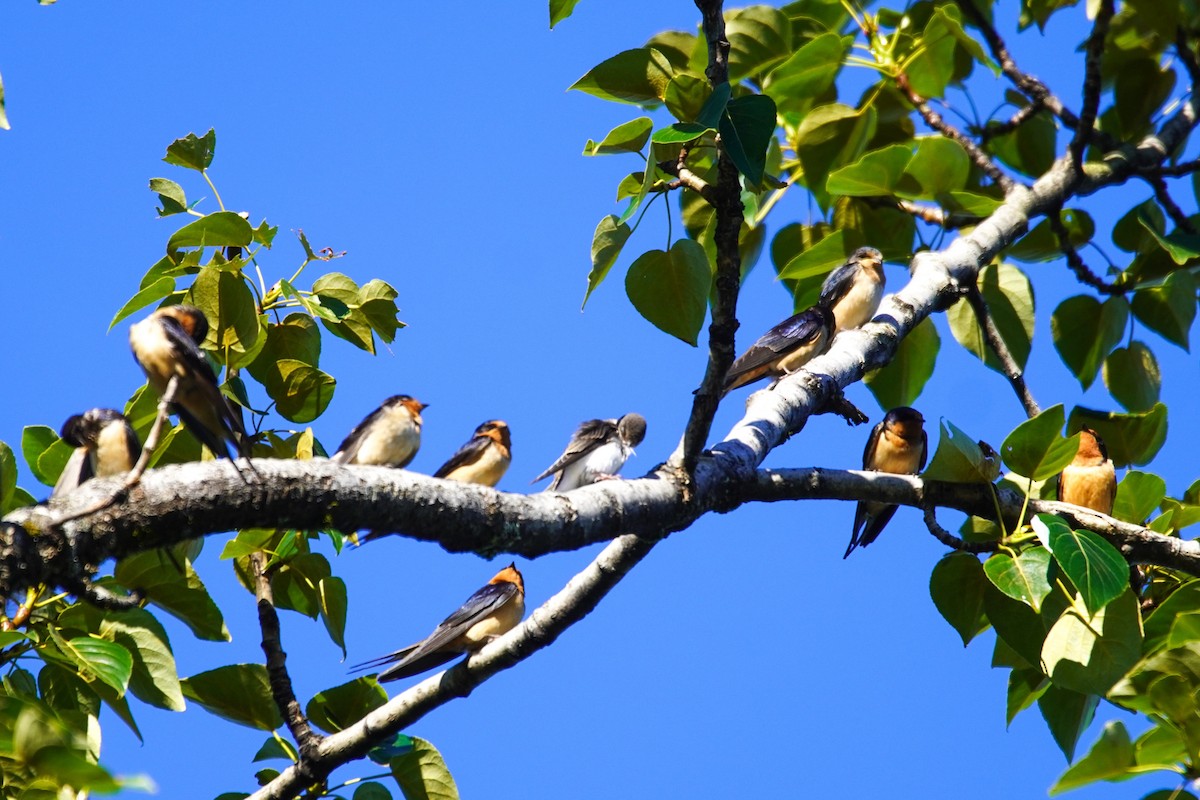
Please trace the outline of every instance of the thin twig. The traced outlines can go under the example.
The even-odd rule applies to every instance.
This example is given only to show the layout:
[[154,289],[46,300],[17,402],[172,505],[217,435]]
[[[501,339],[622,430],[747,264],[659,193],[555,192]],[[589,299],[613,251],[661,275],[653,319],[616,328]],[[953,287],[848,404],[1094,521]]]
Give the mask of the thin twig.
[[1142,174],[1155,174],[1167,177],[1177,177],[1189,175],[1200,170],[1200,159],[1180,163],[1175,165],[1162,165],[1152,168],[1142,170]]
[[913,89],[905,73],[896,73],[894,80],[896,85],[918,112],[929,127],[959,144],[977,166],[1008,194],[1018,183],[1002,171],[987,153],[983,152],[972,139],[947,122]]
[[1044,100],[1032,99],[1029,104],[1019,109],[1006,121],[987,125],[980,129],[978,133],[981,143],[985,143],[993,139],[1013,132],[1039,112],[1045,108]]
[[934,506],[926,506],[923,510],[925,523],[930,533],[943,544],[955,550],[974,554],[998,551],[999,542],[990,541],[978,542],[968,542],[944,529],[937,523]]
[[324,737],[314,731],[305,716],[295,695],[286,665],[286,654],[282,648],[280,624],[274,604],[273,593],[266,567],[266,557],[261,551],[250,555],[250,561],[254,576],[258,615],[262,636],[261,646],[266,658],[266,666],[273,697],[282,717],[297,744],[300,755],[298,769],[304,772],[306,760],[315,754]]
[[1087,144],[1097,116],[1102,88],[1101,71],[1101,57],[1110,22],[1115,11],[1115,0],[1101,0],[1100,6],[1096,13],[1092,31],[1086,43],[1085,68],[1082,108],[1075,134],[1067,148],[1077,177],[1081,175],[1084,150]]
[[994,322],[977,284],[971,284],[964,289],[965,298],[975,312],[986,342],[993,353],[1000,362],[1005,375],[1021,403],[1028,417],[1032,418],[1040,413],[1040,409],[1028,388],[1021,370]]
[[715,206],[718,201],[717,189],[710,184],[686,166],[686,159],[690,149],[684,146],[681,150],[678,159],[658,162],[658,167],[665,173],[676,177],[680,185],[697,193],[711,205]]
[[1189,218],[1175,202],[1171,196],[1165,178],[1160,174],[1144,174],[1140,176],[1154,189],[1156,198],[1159,204],[1173,221],[1178,228],[1189,234],[1195,233],[1195,228]]
[[984,218],[973,214],[950,212],[938,206],[928,205],[898,198],[871,196],[856,198],[873,208],[894,209],[946,230],[953,230],[970,225],[978,224]]
[[1061,220],[1061,209],[1053,209],[1045,216],[1051,228],[1058,240],[1059,248],[1063,253],[1069,266],[1080,282],[1095,289],[1099,293],[1113,296],[1126,294],[1130,288],[1108,282],[1097,275],[1088,267],[1070,240],[1069,233]]

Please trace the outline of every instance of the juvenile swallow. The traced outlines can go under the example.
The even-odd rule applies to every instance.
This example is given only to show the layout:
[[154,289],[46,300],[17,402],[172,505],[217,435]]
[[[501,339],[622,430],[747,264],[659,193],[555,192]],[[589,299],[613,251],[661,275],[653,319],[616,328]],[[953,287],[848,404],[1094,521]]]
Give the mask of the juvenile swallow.
[[834,316],[827,308],[817,305],[793,316],[773,327],[762,336],[732,364],[725,378],[722,394],[765,377],[777,377],[797,371],[812,359],[826,350],[833,336]]
[[377,681],[384,682],[410,677],[442,665],[465,653],[471,654],[510,630],[520,622],[525,613],[523,577],[513,563],[499,572],[483,587],[470,596],[460,608],[448,617],[425,639],[395,652],[354,666],[350,671],[359,671],[394,664],[377,675]]
[[646,420],[638,413],[629,413],[618,419],[595,419],[582,422],[573,435],[564,453],[549,467],[530,483],[535,483],[552,474],[553,478],[547,491],[565,492],[615,476],[636,447],[645,438]]
[[177,390],[172,408],[189,431],[216,456],[231,457],[229,446],[246,459],[250,458],[250,442],[245,433],[240,414],[221,393],[216,376],[199,345],[206,337],[209,325],[203,312],[191,306],[175,305],[161,308],[130,328],[130,341],[135,358],[144,370],[150,385],[161,397],[172,377],[178,378]]
[[[927,435],[923,428],[923,417],[917,410],[907,407],[898,407],[888,412],[872,431],[863,454],[863,469],[896,474],[915,474],[925,467],[927,457]],[[845,559],[858,546],[866,547],[876,539],[896,511],[896,505],[866,501],[858,503],[850,543],[844,555]]]
[[75,448],[52,492],[52,497],[72,490],[91,478],[118,475],[131,471],[138,460],[141,450],[136,434],[123,415],[114,409],[96,408],[71,416],[62,427],[60,437]]
[[511,461],[511,440],[509,426],[503,420],[491,420],[478,426],[472,437],[434,473],[434,477],[494,487],[507,471]]
[[860,327],[875,316],[884,293],[885,277],[882,268],[882,254],[874,248],[864,247],[858,249],[840,266],[828,275],[822,286],[818,304],[832,311],[834,318],[835,334],[841,331]]
[[341,444],[330,460],[336,463],[387,466],[403,468],[411,462],[419,449],[422,421],[420,412],[428,406],[407,395],[396,395],[386,399],[380,406],[357,425]]
[[1059,501],[1092,509],[1106,515],[1111,515],[1117,487],[1114,463],[1109,460],[1104,442],[1094,430],[1085,427],[1080,430],[1081,437],[1077,452],[1073,460],[1060,474],[1057,495]]

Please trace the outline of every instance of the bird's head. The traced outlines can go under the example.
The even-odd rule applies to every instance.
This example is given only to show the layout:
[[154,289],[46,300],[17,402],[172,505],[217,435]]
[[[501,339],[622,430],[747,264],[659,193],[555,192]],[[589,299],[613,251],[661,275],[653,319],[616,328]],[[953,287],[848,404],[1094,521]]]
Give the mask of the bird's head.
[[199,345],[206,339],[209,329],[209,323],[204,313],[196,307],[185,305],[171,305],[160,308],[153,313],[152,317],[171,319],[175,321],[192,341]]
[[643,441],[646,431],[646,419],[638,413],[628,413],[620,418],[617,425],[617,432],[621,439],[630,447],[635,447]]
[[490,420],[478,426],[473,434],[477,437],[486,437],[492,439],[507,448],[511,448],[511,439],[509,426],[502,420]]

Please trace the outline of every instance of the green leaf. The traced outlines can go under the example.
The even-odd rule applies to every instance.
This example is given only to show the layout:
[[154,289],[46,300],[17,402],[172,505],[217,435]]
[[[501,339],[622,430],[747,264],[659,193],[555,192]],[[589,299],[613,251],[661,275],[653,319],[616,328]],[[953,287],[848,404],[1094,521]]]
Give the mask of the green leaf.
[[[552,29],[560,22],[569,17],[572,13],[579,0],[549,0],[550,28]],[[359,800],[356,794],[355,800]]]
[[220,353],[226,362],[235,367],[251,364],[265,343],[263,321],[258,317],[255,297],[243,279],[237,275],[210,267],[205,267],[200,272],[185,298],[187,302],[204,312],[210,327],[202,346]]
[[797,110],[807,107],[806,101],[820,97],[831,88],[842,67],[842,63],[849,50],[851,39],[831,31],[822,34],[802,45],[785,61],[770,72],[763,85],[763,92],[771,97],[780,109]]
[[133,666],[133,658],[129,651],[119,644],[86,634],[66,641],[59,640],[60,645],[65,645],[64,652],[79,668],[82,674],[96,679],[113,688],[119,695],[124,693],[131,677]]
[[1170,274],[1159,287],[1140,289],[1134,293],[1131,308],[1136,318],[1149,328],[1155,331],[1171,342],[1190,352],[1189,341],[1190,330],[1196,314],[1196,282],[1189,272],[1181,270]]
[[1141,623],[1137,597],[1127,588],[1117,599],[1085,620],[1073,609],[1062,615],[1047,634],[1041,655],[1043,668],[1056,686],[1103,696],[1139,660],[1142,641]]
[[[1137,220],[1156,244],[1161,247],[1177,266],[1184,266],[1200,257],[1200,235],[1192,234],[1177,230],[1169,235],[1163,235],[1164,224],[1161,213],[1150,201],[1138,207]],[[1149,216],[1152,208],[1159,213],[1154,216]],[[1190,277],[1190,273],[1179,273],[1185,274]]]
[[1173,592],[1152,611],[1145,621],[1145,634],[1144,649],[1149,654],[1164,646],[1177,617],[1200,611],[1200,580],[1192,579]]
[[202,137],[198,137],[193,133],[189,133],[186,137],[176,140],[169,146],[163,159],[167,163],[203,172],[211,164],[215,151],[215,130],[211,129]]
[[198,553],[199,540],[196,540],[196,550],[191,554],[192,543],[183,543],[170,548],[144,551],[126,557],[117,562],[113,577],[123,586],[142,591],[151,602],[184,622],[198,638],[211,641],[230,641],[230,635],[221,614],[192,565],[194,553]]
[[283,722],[272,696],[266,668],[259,664],[236,664],[217,668],[183,679],[181,683],[183,694],[217,716],[248,727],[269,731],[280,727]]
[[868,373],[863,380],[882,409],[886,410],[902,406],[911,406],[918,398],[933,372],[940,346],[940,338],[932,319],[926,318],[902,339],[892,360],[882,368]]
[[1100,738],[1086,755],[1064,772],[1049,790],[1049,795],[1055,795],[1102,780],[1119,780],[1134,776],[1136,766],[1133,745],[1123,724],[1117,720],[1106,723]]
[[[1026,667],[1012,669],[1009,676],[1006,701],[1006,725],[1010,726],[1013,720],[1019,713],[1029,707],[1043,695],[1051,685],[1039,669],[1035,668]],[[999,639],[998,644],[1003,642]]]
[[947,193],[963,189],[966,185],[971,165],[965,150],[955,141],[939,136],[917,138],[917,148],[904,171],[904,180],[899,183],[897,194],[902,197],[934,200]]
[[581,309],[585,306],[591,294],[607,276],[632,232],[628,224],[621,222],[613,215],[608,215],[599,222],[594,233],[591,250],[591,259],[592,267],[588,277],[588,286]]
[[1118,485],[1112,515],[1118,519],[1140,525],[1150,517],[1166,497],[1166,482],[1158,475],[1134,470],[1127,473]]
[[648,141],[653,127],[653,121],[648,117],[640,117],[613,128],[599,143],[589,139],[584,148],[583,155],[592,156],[620,153],[639,153]]
[[22,453],[35,478],[46,485],[53,486],[64,469],[74,450],[70,445],[60,439],[54,430],[46,426],[27,426],[23,429],[22,440]]
[[236,212],[220,211],[205,216],[190,223],[177,230],[168,240],[167,251],[172,252],[184,247],[217,247],[236,246],[247,247],[252,243],[253,233],[250,223]]
[[348,603],[346,585],[342,579],[334,577],[328,577],[318,580],[317,589],[321,618],[332,641],[340,647],[344,657],[346,656],[345,631]]
[[1035,547],[1022,552],[1014,558],[1004,553],[995,553],[983,564],[983,571],[992,584],[1009,597],[1027,604],[1036,612],[1040,612],[1042,602],[1052,590],[1049,582],[1050,554],[1045,548]]
[[1132,341],[1128,348],[1116,348],[1104,360],[1103,373],[1104,382],[1110,393],[1127,411],[1142,412],[1150,410],[1160,399],[1161,375],[1157,361],[1152,351],[1140,341]]
[[1014,131],[990,140],[986,148],[1006,165],[1026,176],[1036,178],[1041,176],[1052,166],[1057,155],[1056,141],[1057,133],[1056,123],[1049,113],[1044,111],[1034,114]]
[[796,303],[803,303],[801,295],[811,294],[814,303],[824,279],[833,269],[845,262],[848,254],[842,231],[833,231],[787,262],[779,272],[778,277],[782,280],[797,281]]
[[768,145],[775,133],[776,121],[776,109],[774,101],[765,95],[747,95],[730,100],[720,121],[719,130],[725,150],[751,187],[757,187],[762,183]]
[[717,128],[727,109],[732,93],[732,88],[728,82],[722,82],[712,89],[711,93],[707,93],[701,108],[695,116],[694,121],[706,128],[713,129]]
[[392,760],[389,765],[393,776],[408,800],[458,800],[459,796],[456,785],[441,755],[433,745],[422,739],[412,736],[413,750]]
[[779,9],[764,5],[754,5],[743,8],[730,10],[725,13],[726,27],[726,37],[730,45],[728,60],[729,81],[737,83],[750,76],[766,71],[786,58],[792,51],[791,32],[792,26],[788,16]]
[[666,88],[675,71],[663,54],[652,48],[644,47],[624,51],[606,60],[590,70],[571,86],[569,90],[579,90],[605,100],[651,106],[656,105],[664,98]]
[[354,793],[352,800],[392,800],[392,795],[390,791],[380,783],[372,781],[368,781],[357,786]]
[[1091,724],[1099,699],[1096,695],[1084,694],[1052,684],[1038,700],[1039,708],[1056,742],[1069,762],[1074,758],[1075,748],[1081,735]]
[[901,178],[912,157],[912,148],[905,144],[894,144],[887,147],[865,153],[854,163],[830,172],[825,188],[832,194],[863,196],[887,196],[895,194]]
[[812,193],[822,209],[829,207],[831,198],[826,186],[827,177],[832,170],[857,160],[864,151],[876,128],[878,115],[871,105],[859,111],[840,104],[833,103],[819,106],[806,114],[794,136],[792,144],[802,167],[802,174],[799,179]]
[[986,580],[978,559],[973,555],[959,552],[947,554],[938,561],[932,572],[930,580],[930,595],[937,609],[963,640],[964,647],[986,626],[981,622],[983,598]]
[[7,443],[0,441],[0,517],[6,514],[14,507],[10,504],[16,491],[18,469],[14,453]]
[[164,178],[152,178],[149,182],[149,189],[157,194],[162,207],[156,211],[160,217],[187,212],[188,208],[186,197],[183,189],[178,183]]
[[294,312],[278,323],[271,324],[268,328],[264,345],[255,359],[248,367],[249,373],[267,388],[272,397],[283,394],[283,377],[278,363],[284,359],[300,362],[314,368],[319,366],[321,347],[320,331],[312,318],[305,313]]
[[136,608],[121,612],[108,612],[99,626],[100,635],[121,645],[133,656],[133,668],[128,690],[145,703],[174,711],[183,711],[185,706],[176,669],[176,664],[166,632],[158,621],[144,609]]
[[280,374],[279,394],[269,393],[276,402],[276,409],[281,416],[293,422],[308,423],[320,416],[331,402],[336,386],[336,380],[331,376],[302,362],[289,359],[282,359],[276,363]]
[[690,239],[680,239],[673,244],[670,251],[652,250],[645,253],[633,262],[626,276],[626,291],[632,303],[641,315],[661,330],[695,346],[707,311],[707,300],[712,279],[712,272],[702,246]]
[[[707,101],[713,101],[715,96],[710,88],[708,80],[702,76],[686,72],[677,72],[671,80],[666,89],[664,101],[669,112],[678,120],[684,122],[700,122],[701,113],[707,106]],[[720,93],[724,98],[716,117],[702,124],[707,128],[716,128],[721,114],[730,95],[728,83],[722,83],[727,88]]]
[[995,464],[984,452],[977,441],[950,422],[944,419],[940,421],[938,446],[929,465],[922,474],[923,479],[961,483],[992,483],[995,479],[996,473]]
[[398,293],[390,284],[378,279],[371,279],[359,289],[359,305],[357,312],[364,317],[372,330],[386,343],[394,341],[396,330],[407,326],[398,319],[398,309],[395,302]]
[[1061,434],[1065,420],[1063,406],[1058,404],[1019,424],[1005,439],[1001,448],[1004,463],[1014,472],[1037,481],[1044,480],[1061,472],[1075,457],[1079,446],[1079,435],[1064,438]]
[[[1062,250],[1057,236],[1052,230],[1048,221],[1044,219],[1031,231],[1005,251],[1010,258],[1029,263],[1034,263],[1054,260],[1062,257]],[[1095,232],[1095,224],[1086,212],[1076,209],[1066,209],[1060,212],[1060,220],[1067,232],[1068,241],[1079,249],[1092,239]]]
[[[1151,728],[1141,735],[1134,744],[1136,764],[1144,770],[1153,769],[1177,769],[1178,765],[1187,759],[1186,747],[1179,733],[1169,727],[1158,726]],[[1186,794],[1176,799],[1174,800],[1186,800]],[[1142,799],[1151,800],[1152,795]],[[1164,796],[1157,800],[1167,800]],[[1190,800],[1195,800],[1194,795]]]
[[694,141],[710,130],[708,126],[696,123],[686,122],[677,122],[655,131],[651,139],[655,144],[682,144]]
[[298,762],[298,754],[293,745],[288,741],[277,737],[273,735],[267,738],[252,759],[252,763],[276,759],[286,760],[293,763]]
[[1110,458],[1118,468],[1149,463],[1163,446],[1167,432],[1167,406],[1159,402],[1146,412],[1125,414],[1100,411],[1077,406],[1071,413],[1068,420],[1068,429],[1074,431],[1086,426],[1096,431],[1104,441]]
[[328,733],[335,733],[349,727],[357,722],[370,712],[386,704],[388,697],[387,693],[373,678],[361,677],[317,693],[306,706],[305,714],[312,723]]
[[[1035,317],[1035,306],[1032,288],[1028,278],[1020,269],[1005,263],[998,266],[990,265],[981,270],[977,283],[995,324],[1018,366],[1024,370],[1031,348]],[[1003,367],[986,343],[974,311],[964,298],[949,309],[947,315],[953,337],[970,352],[992,369],[1003,374]]]
[[1096,615],[1110,602],[1129,589],[1129,565],[1114,547],[1098,535],[1086,530],[1073,531],[1057,517],[1047,514],[1039,514],[1034,519],[1032,525],[1039,538],[1054,556],[1060,568],[1074,584],[1090,614]]
[[170,277],[161,277],[140,290],[128,301],[121,308],[110,322],[109,331],[124,319],[142,309],[165,298],[174,292],[176,283],[175,279]]

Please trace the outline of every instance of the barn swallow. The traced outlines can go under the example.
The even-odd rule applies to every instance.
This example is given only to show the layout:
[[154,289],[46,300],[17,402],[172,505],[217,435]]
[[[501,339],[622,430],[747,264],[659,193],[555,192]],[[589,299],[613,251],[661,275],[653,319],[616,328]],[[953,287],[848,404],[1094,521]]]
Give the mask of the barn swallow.
[[832,311],[835,319],[834,333],[859,327],[869,321],[875,316],[884,293],[885,277],[882,268],[882,254],[874,248],[864,247],[858,249],[840,266],[828,275],[822,286],[818,304]]
[[407,395],[395,395],[387,399],[352,430],[330,460],[336,463],[387,466],[403,468],[411,462],[419,449],[422,421],[420,412],[428,406]]
[[206,337],[209,325],[203,312],[191,306],[175,305],[161,308],[130,328],[130,341],[135,358],[146,373],[150,385],[161,397],[172,377],[179,379],[172,408],[189,431],[216,456],[231,457],[229,444],[243,457],[250,458],[250,442],[245,432],[240,414],[221,393],[216,376],[199,345]]
[[565,492],[603,480],[614,477],[644,438],[646,430],[646,420],[639,413],[627,413],[619,419],[592,419],[581,423],[572,436],[564,453],[549,467],[530,482],[535,483],[554,473],[547,491]]
[[52,492],[52,497],[70,491],[93,477],[105,477],[127,473],[134,468],[141,451],[137,436],[123,414],[113,409],[96,408],[72,416],[62,425],[61,438],[76,448],[59,478]]
[[1094,430],[1085,427],[1080,430],[1080,442],[1074,459],[1060,474],[1057,493],[1057,500],[1092,509],[1106,515],[1111,515],[1117,487],[1114,463],[1109,460],[1104,442]]
[[483,587],[470,596],[460,608],[448,617],[425,639],[395,652],[354,666],[350,671],[359,671],[394,664],[378,674],[377,681],[384,682],[409,677],[442,665],[465,653],[472,654],[491,641],[509,631],[521,621],[525,613],[523,577],[513,563],[499,572]]
[[434,473],[434,477],[494,487],[507,471],[511,461],[511,440],[509,426],[502,420],[491,420],[478,426],[471,438]]
[[723,395],[734,389],[768,376],[777,377],[797,371],[812,359],[826,350],[833,336],[834,317],[827,308],[817,305],[793,316],[773,327],[762,336],[732,364],[725,378]]
[[[923,417],[917,410],[907,407],[898,407],[888,412],[882,421],[875,426],[864,450],[863,469],[896,474],[915,474],[925,467],[927,456],[927,435],[923,428]],[[858,502],[850,544],[845,552],[844,559],[858,546],[866,547],[876,539],[896,511],[897,505],[864,501]]]

